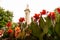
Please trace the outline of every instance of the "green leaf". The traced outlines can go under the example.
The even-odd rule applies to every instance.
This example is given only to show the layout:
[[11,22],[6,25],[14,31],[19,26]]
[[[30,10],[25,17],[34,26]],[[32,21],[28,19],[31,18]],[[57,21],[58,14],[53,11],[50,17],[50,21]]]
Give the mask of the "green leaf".
[[49,27],[53,24],[51,24],[51,19],[48,17],[46,17],[46,23],[47,27]]
[[30,30],[32,30],[32,34],[37,37],[39,38],[40,36],[40,30],[37,24],[33,22],[32,22],[30,26],[29,27]]

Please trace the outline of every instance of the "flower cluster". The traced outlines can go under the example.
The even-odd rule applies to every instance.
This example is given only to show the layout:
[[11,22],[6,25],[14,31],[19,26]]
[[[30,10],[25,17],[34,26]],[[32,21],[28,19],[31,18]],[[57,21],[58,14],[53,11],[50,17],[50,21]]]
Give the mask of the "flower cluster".
[[[39,18],[40,19],[41,16],[47,14],[49,12],[45,10],[41,10],[43,11],[39,13],[41,14],[36,14],[33,16],[36,22]],[[55,12],[50,12],[47,16],[53,20],[54,20],[56,16],[55,17]],[[58,13],[60,11],[58,8]]]
[[[40,25],[41,25],[41,32],[43,32],[42,30],[43,30],[43,27],[45,27],[45,24],[47,25],[49,23],[49,20],[50,20],[50,22],[52,21],[52,23],[55,22],[56,16],[55,12],[49,12],[43,9],[42,11],[38,14],[38,13],[35,13],[35,15],[33,17],[34,20],[32,20],[34,23],[33,25],[29,24],[29,27],[32,27],[33,30],[30,30],[30,28],[26,28],[26,30],[24,28],[27,26],[24,22],[25,21],[25,18],[24,17],[21,17],[21,18],[20,17],[18,21],[19,21],[18,25],[17,25],[17,22],[16,25],[14,23],[15,27],[13,28],[12,26],[13,26],[12,22],[11,21],[7,22],[6,27],[7,27],[7,30],[4,31],[7,32],[10,37],[10,34],[14,35],[15,38],[18,38],[19,37],[20,38],[20,36],[25,36],[26,37],[26,36],[30,36],[31,33],[33,32],[34,28],[33,28],[33,25],[35,25],[34,27],[36,27],[36,29],[38,30],[38,28],[36,26],[38,25],[35,25],[35,23],[38,24],[39,30],[40,30]],[[47,17],[46,18],[48,18],[48,19],[46,19],[48,22],[47,23],[42,20],[44,20],[42,15],[46,15],[47,14]],[[2,30],[0,30],[0,37],[2,37],[3,36],[3,31]],[[56,10],[60,14],[60,8],[56,8]],[[44,26],[42,26],[43,24]],[[48,19],[50,19],[48,20]],[[54,24],[54,25],[56,25]],[[48,13],[48,14],[47,13]],[[44,17],[45,18],[45,17]],[[42,23],[43,22],[43,23]],[[28,30],[27,30],[28,29]],[[40,32],[40,31],[39,31]],[[13,34],[12,34],[13,33]]]
[[33,16],[34,20],[35,21],[40,20],[40,16],[41,18],[43,14],[44,15],[48,13],[49,12],[43,9],[38,15],[37,13]]

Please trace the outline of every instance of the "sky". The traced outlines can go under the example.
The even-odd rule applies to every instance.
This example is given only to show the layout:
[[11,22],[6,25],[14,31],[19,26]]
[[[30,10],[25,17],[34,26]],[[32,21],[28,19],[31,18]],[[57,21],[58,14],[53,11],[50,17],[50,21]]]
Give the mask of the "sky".
[[36,13],[40,13],[41,10],[46,9],[48,11],[53,11],[55,8],[60,7],[60,0],[0,0],[0,7],[2,7],[7,10],[9,10],[13,12],[13,17],[14,15],[13,20],[13,22],[18,22],[18,19],[21,17],[25,17],[25,13],[24,10],[26,9],[27,3],[29,6],[29,8],[31,12],[30,11],[30,16],[32,16]]

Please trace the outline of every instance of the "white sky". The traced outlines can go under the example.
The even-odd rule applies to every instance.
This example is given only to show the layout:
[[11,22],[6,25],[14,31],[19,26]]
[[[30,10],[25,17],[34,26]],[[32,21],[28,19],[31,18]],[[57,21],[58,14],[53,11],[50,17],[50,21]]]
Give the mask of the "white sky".
[[43,9],[45,9],[49,11],[53,11],[56,7],[60,7],[60,0],[0,0],[0,6],[7,10],[8,10],[12,11],[14,15],[13,20],[14,22],[18,22],[18,19],[21,17],[25,17],[24,9],[25,9],[27,4],[29,4],[29,7],[31,11],[30,16],[33,16],[35,14],[33,13],[38,13]]

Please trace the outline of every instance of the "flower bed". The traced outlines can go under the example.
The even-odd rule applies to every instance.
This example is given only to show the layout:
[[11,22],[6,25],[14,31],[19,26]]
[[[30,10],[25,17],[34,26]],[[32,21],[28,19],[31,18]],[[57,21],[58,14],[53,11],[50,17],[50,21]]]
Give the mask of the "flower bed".
[[[48,11],[44,10],[41,11],[39,14],[37,13],[31,18],[31,23],[30,24],[28,24],[26,22],[24,24],[25,18],[24,17],[19,18],[19,22],[18,23],[13,23],[11,18],[12,16],[11,13],[9,11],[6,12],[7,16],[5,15],[6,16],[6,19],[4,18],[4,14],[3,14],[5,11],[1,9],[0,10],[2,10],[2,12],[0,14],[2,13],[3,17],[1,16],[0,17],[2,17],[3,19],[0,20],[1,24],[0,26],[2,27],[0,28],[0,40],[60,40],[60,8],[56,8],[53,12],[48,12]],[[43,15],[46,15],[46,17],[43,17]],[[7,13],[10,13],[10,14],[7,14]],[[2,12],[4,12],[2,13]],[[6,19],[8,19],[6,20]],[[9,16],[8,15],[9,15]],[[11,17],[10,16],[11,16]],[[3,21],[2,20],[3,20]],[[4,26],[3,26],[4,25]],[[28,27],[27,27],[28,26]]]

